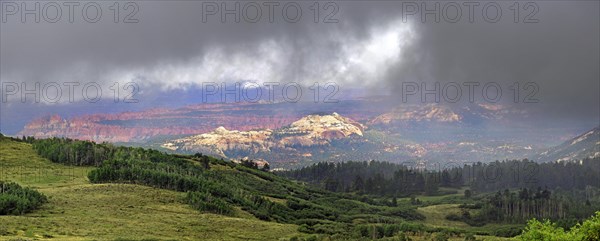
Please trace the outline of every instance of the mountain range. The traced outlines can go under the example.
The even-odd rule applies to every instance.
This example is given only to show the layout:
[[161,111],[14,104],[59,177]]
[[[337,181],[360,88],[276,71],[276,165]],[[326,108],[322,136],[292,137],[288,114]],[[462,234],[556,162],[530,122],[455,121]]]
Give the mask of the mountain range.
[[377,160],[400,162],[410,161],[432,165],[439,162],[487,162],[496,160],[528,158],[541,161],[552,161],[596,155],[593,138],[598,139],[597,130],[572,145],[558,145],[562,141],[569,141],[581,128],[560,128],[540,126],[528,111],[496,104],[477,104],[457,106],[434,104],[410,105],[394,105],[387,101],[372,99],[357,99],[328,104],[318,103],[246,103],[198,104],[175,108],[156,108],[142,111],[107,114],[98,113],[66,118],[56,115],[39,118],[28,123],[18,135],[34,136],[39,138],[54,137],[64,137],[102,142],[106,141],[124,145],[150,147],[170,152],[191,153],[200,152],[235,160],[246,158],[271,162],[272,167],[292,168],[320,161]]
[[560,145],[551,148],[539,154],[535,159],[540,161],[549,162],[559,162],[575,160],[579,160],[587,158],[591,158],[600,157],[600,126],[599,126],[567,141]]
[[[274,149],[283,149],[289,151],[296,151],[298,147],[309,147],[330,145],[333,140],[345,139],[355,137],[362,137],[365,127],[361,124],[334,112],[330,115],[309,115],[291,123],[291,124],[274,130],[268,129],[262,129],[246,131],[232,130],[228,130],[222,126],[218,127],[214,131],[202,134],[174,140],[163,144],[162,147],[175,151],[194,152],[202,152],[224,157],[229,157],[224,153],[238,152],[247,152],[255,154],[261,152],[270,152]],[[311,156],[307,152],[305,155]]]

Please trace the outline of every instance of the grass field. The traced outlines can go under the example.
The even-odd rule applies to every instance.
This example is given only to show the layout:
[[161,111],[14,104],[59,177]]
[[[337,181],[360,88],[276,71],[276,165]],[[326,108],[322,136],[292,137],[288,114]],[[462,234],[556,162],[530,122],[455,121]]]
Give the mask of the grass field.
[[[500,228],[514,225],[501,224],[489,223],[481,227],[473,227],[463,222],[458,221],[454,221],[446,219],[446,215],[453,213],[460,213],[461,209],[459,208],[459,204],[437,204],[439,205],[434,205],[422,207],[418,208],[417,211],[422,214],[426,217],[423,223],[429,226],[436,227],[453,228],[457,228],[466,230],[473,233],[492,232]],[[515,239],[501,237],[489,236],[476,235],[479,240],[513,240]],[[462,239],[455,239],[458,240],[464,240]],[[449,240],[453,240],[452,238]]]
[[201,213],[192,209],[182,201],[184,193],[129,184],[89,184],[86,175],[91,168],[85,167],[69,167],[53,163],[38,156],[29,144],[11,141],[0,140],[0,180],[11,181],[36,189],[49,197],[49,203],[44,205],[41,209],[22,216],[0,216],[0,240],[13,240],[17,238],[45,240],[115,240],[119,239],[132,240],[270,240],[300,235],[295,225],[261,221],[240,210],[235,217],[228,217],[212,214]]
[[452,227],[466,229],[470,228],[470,226],[463,222],[447,220],[445,216],[451,213],[459,213],[460,209],[458,204],[439,204],[441,205],[436,205],[421,207],[417,209],[419,213],[423,214],[426,218],[426,224],[436,227]]

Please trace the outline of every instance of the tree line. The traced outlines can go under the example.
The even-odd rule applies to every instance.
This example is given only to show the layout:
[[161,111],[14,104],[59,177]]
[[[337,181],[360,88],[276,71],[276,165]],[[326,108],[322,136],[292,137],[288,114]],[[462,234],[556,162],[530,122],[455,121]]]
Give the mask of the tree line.
[[424,171],[416,171],[403,166],[387,162],[372,161],[370,162],[342,162],[338,163],[322,162],[306,167],[290,171],[276,172],[280,175],[290,178],[318,185],[327,190],[338,192],[355,192],[363,194],[368,194],[390,196],[407,196],[411,194],[421,193],[436,194],[440,185],[437,180],[436,173]]
[[[413,195],[433,195],[440,194],[439,187],[468,188],[464,193],[465,199],[476,204],[462,204],[463,213],[447,215],[447,219],[464,222],[473,226],[481,226],[488,222],[522,223],[532,218],[548,218],[554,220],[561,220],[561,225],[569,226],[592,214],[600,205],[600,158],[567,163],[535,163],[528,160],[495,162],[487,164],[479,163],[455,167],[439,171],[422,170],[412,169],[402,165],[376,161],[367,162],[319,163],[296,170],[277,172],[282,176],[310,183],[335,192],[364,194],[392,198],[392,203],[399,197],[411,197],[411,204],[419,205],[420,201]],[[475,215],[468,210],[478,209]],[[516,171],[515,167],[523,167]]]
[[533,189],[544,187],[551,189],[560,188],[565,190],[574,189],[584,189],[588,186],[600,186],[600,158],[594,159],[586,159],[576,162],[554,163],[536,163],[526,159],[521,160],[498,161],[490,163],[475,163],[471,165],[455,165],[442,170],[430,170],[411,168],[403,165],[377,161],[361,162],[342,162],[338,163],[322,162],[294,170],[277,172],[279,175],[317,185],[331,191],[344,192],[355,192],[391,196],[408,196],[412,194],[434,194],[438,191],[438,187],[459,187],[468,186],[472,192],[494,192],[499,190],[524,188]]

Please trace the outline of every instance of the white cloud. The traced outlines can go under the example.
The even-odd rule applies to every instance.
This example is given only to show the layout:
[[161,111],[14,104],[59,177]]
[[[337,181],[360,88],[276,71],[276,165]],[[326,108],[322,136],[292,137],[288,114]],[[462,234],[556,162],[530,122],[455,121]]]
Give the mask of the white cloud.
[[303,84],[310,85],[315,82],[323,83],[334,82],[341,84],[354,84],[373,85],[382,80],[387,70],[399,61],[403,48],[414,40],[415,34],[410,24],[397,22],[393,22],[384,26],[371,29],[368,36],[363,39],[355,39],[346,34],[339,32],[326,38],[310,39],[310,49],[297,49],[293,42],[286,39],[270,39],[255,43],[249,43],[243,48],[237,48],[233,50],[222,47],[212,48],[204,54],[184,63],[164,63],[154,66],[120,72],[124,76],[116,79],[126,79],[132,76],[140,76],[146,81],[144,85],[158,85],[165,90],[186,88],[191,86],[209,82],[223,82],[248,81],[260,83],[269,82],[297,82]]

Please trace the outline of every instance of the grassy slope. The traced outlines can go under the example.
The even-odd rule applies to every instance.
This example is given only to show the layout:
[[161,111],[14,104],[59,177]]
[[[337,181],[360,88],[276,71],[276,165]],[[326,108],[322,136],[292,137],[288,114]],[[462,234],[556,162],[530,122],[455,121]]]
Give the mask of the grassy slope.
[[290,237],[298,234],[296,225],[283,224],[261,221],[241,211],[236,217],[228,217],[211,214],[204,214],[192,209],[182,201],[183,193],[129,184],[89,184],[86,175],[91,168],[85,167],[69,167],[53,163],[38,156],[29,144],[5,140],[0,140],[0,180],[8,180],[37,189],[49,197],[49,202],[42,209],[23,216],[0,216],[0,240],[7,240],[17,237],[41,238],[52,237],[57,240],[113,240],[118,238],[137,239],[145,238],[187,240],[272,240],[282,237]]
[[[453,227],[468,230],[474,232],[492,231],[502,227],[510,226],[512,225],[502,224],[489,223],[481,227],[472,227],[467,224],[463,222],[457,221],[453,221],[446,219],[446,216],[451,213],[461,213],[461,209],[459,208],[459,204],[437,204],[439,205],[434,205],[423,207],[418,208],[418,212],[424,215],[426,218],[424,223],[430,226],[437,227]],[[512,240],[507,238],[484,236],[477,236],[480,238],[485,238],[485,240]]]
[[[454,221],[446,219],[446,215],[453,213],[461,214],[461,210],[458,203],[462,203],[466,201],[463,197],[465,188],[456,189],[457,194],[453,194],[434,196],[417,195],[416,198],[425,203],[426,206],[420,207],[416,211],[425,216],[425,219],[421,223],[431,227],[456,228],[466,230],[473,233],[488,232],[504,227],[514,226],[515,225],[505,224],[489,223],[481,227],[474,227],[460,221]],[[514,240],[514,238],[508,238],[489,236],[475,235],[480,240]],[[398,200],[408,204],[410,198],[403,198]],[[461,237],[451,237],[450,240],[465,240]],[[415,237],[411,237],[416,240],[425,240],[424,237]]]

